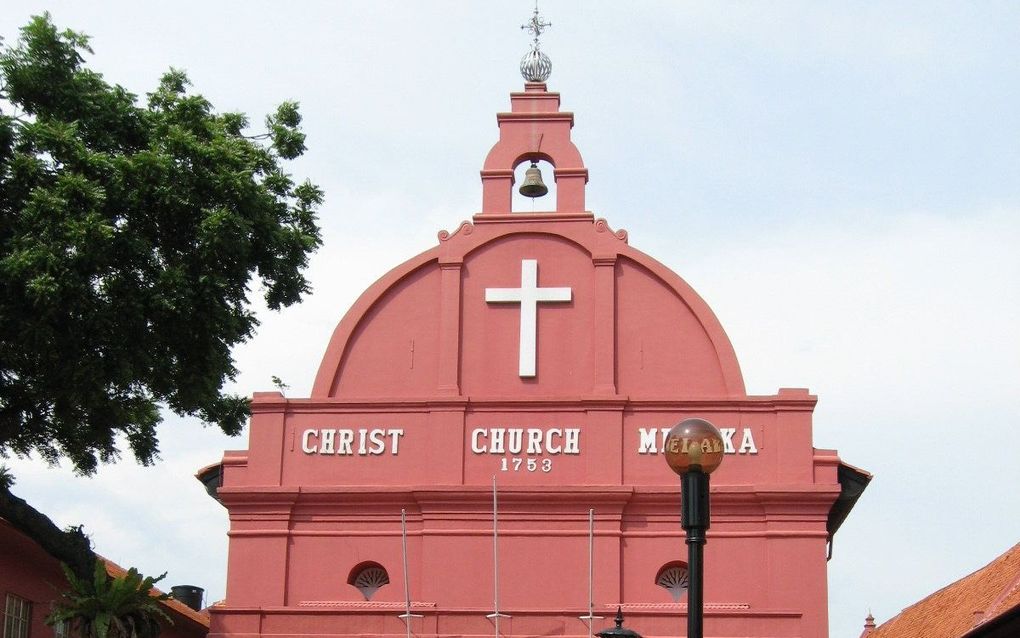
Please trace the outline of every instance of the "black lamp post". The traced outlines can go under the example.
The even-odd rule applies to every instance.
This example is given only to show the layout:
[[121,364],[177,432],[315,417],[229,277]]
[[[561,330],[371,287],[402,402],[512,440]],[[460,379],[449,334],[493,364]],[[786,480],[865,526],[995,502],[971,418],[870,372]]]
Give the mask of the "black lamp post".
[[671,429],[665,440],[665,456],[670,468],[681,476],[682,526],[687,534],[689,579],[688,594],[688,638],[703,638],[703,547],[706,542],[706,531],[710,525],[709,492],[709,476],[721,463],[724,449],[722,437],[718,429],[708,421],[693,418],[684,420]]

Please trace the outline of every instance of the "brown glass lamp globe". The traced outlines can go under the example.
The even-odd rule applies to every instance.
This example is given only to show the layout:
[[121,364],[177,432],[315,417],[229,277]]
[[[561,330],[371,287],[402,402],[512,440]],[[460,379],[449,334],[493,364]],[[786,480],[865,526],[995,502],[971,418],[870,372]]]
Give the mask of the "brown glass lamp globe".
[[724,451],[723,439],[718,429],[708,421],[696,418],[691,418],[683,421],[672,428],[666,437],[664,450],[667,463],[676,474],[683,475],[690,471],[699,471],[710,475],[722,462]]

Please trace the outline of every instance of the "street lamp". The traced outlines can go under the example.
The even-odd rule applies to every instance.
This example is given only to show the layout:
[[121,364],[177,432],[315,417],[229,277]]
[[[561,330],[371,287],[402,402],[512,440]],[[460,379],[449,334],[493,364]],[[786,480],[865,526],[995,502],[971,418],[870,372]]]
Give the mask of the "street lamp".
[[703,547],[706,541],[706,531],[710,525],[709,494],[709,475],[721,464],[724,450],[722,436],[716,427],[704,419],[691,418],[681,422],[671,429],[665,440],[665,457],[670,468],[681,477],[682,525],[686,533],[689,581],[688,594],[688,638],[703,638]]

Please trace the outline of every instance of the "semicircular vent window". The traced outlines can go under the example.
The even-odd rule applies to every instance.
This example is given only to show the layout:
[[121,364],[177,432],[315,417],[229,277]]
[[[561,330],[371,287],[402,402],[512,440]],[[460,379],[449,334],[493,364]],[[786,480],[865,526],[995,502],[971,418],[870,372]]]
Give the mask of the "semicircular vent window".
[[382,566],[377,563],[364,563],[353,570],[348,582],[359,590],[366,600],[370,600],[375,593],[382,587],[390,583],[387,571]]
[[687,565],[678,561],[674,561],[663,566],[659,571],[656,577],[656,584],[670,592],[674,602],[678,602],[683,594],[688,590],[689,576]]

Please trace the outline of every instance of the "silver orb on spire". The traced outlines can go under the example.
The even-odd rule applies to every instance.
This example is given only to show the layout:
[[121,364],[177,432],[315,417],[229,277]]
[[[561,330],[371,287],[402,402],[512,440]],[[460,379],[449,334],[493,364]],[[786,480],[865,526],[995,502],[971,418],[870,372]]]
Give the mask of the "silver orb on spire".
[[536,0],[534,12],[530,20],[521,26],[521,30],[527,30],[533,37],[531,50],[523,56],[520,62],[520,70],[523,77],[527,82],[536,82],[543,83],[550,77],[552,66],[550,58],[540,50],[539,38],[546,28],[551,27],[551,23],[543,21],[539,14],[538,4]]
[[531,48],[533,49],[523,56],[520,63],[520,70],[523,77],[527,82],[533,82],[544,83],[549,78],[552,68],[551,59],[537,48]]

